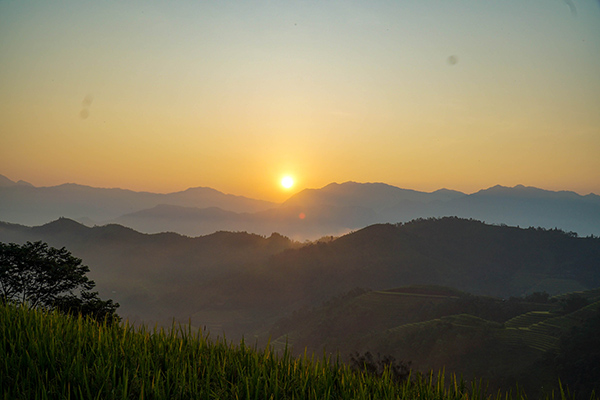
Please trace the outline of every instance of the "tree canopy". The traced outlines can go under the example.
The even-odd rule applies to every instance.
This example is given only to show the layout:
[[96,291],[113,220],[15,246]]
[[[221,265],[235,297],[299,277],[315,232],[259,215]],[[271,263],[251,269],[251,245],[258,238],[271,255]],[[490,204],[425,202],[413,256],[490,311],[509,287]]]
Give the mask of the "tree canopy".
[[119,305],[111,300],[103,301],[98,297],[98,293],[91,290],[95,287],[95,282],[89,279],[86,275],[89,271],[88,267],[82,264],[82,260],[73,256],[66,248],[59,249],[51,247],[40,241],[20,245],[13,243],[0,243],[0,301],[5,302],[11,302],[19,304],[27,303],[30,307],[54,309],[68,313],[79,313],[91,316],[97,319],[118,318],[115,312]]

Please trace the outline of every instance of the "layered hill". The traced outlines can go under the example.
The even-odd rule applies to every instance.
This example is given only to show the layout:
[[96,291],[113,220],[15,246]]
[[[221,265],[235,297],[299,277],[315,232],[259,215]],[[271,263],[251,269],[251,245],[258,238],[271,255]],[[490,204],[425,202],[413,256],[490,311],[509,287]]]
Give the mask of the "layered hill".
[[[308,354],[295,358],[289,351],[273,352],[271,348],[259,349],[249,346],[246,342],[235,343],[206,336],[204,332],[177,325],[166,331],[144,326],[139,327],[99,324],[95,321],[0,303],[0,356],[4,362],[0,364],[0,376],[4,398],[16,399],[45,398],[124,398],[181,399],[203,398],[212,399],[366,399],[382,400],[404,398],[448,400],[454,399],[487,400],[493,399],[522,400],[529,398],[522,392],[490,393],[481,381],[466,382],[456,377],[448,377],[447,386],[438,384],[437,375],[420,379],[398,381],[388,374],[381,376],[373,374],[371,370],[343,364],[335,357],[314,357]],[[542,398],[555,399],[549,392]]]
[[[69,219],[62,218],[51,223],[36,227],[28,227],[0,222],[0,241],[21,243],[40,240],[54,247],[65,247],[90,267],[89,275],[95,282],[102,298],[110,298],[120,303],[119,314],[133,322],[158,322],[167,326],[173,318],[184,323],[195,313],[208,308],[210,313],[219,308],[227,294],[222,283],[256,268],[268,261],[270,256],[301,245],[275,233],[268,238],[242,232],[220,232],[196,238],[192,238],[172,233],[144,234],[119,225],[110,225],[91,228]],[[222,333],[221,326],[231,320],[235,322],[235,328],[243,327],[245,321],[251,319],[250,315],[241,319],[234,318],[244,310],[244,306],[230,314],[222,313],[213,318],[202,318],[198,325],[212,327],[216,333]]]
[[324,300],[331,291],[342,292],[357,287],[380,289],[411,284],[433,284],[449,286],[472,293],[506,298],[539,291],[546,291],[552,294],[589,289],[600,286],[600,238],[579,238],[559,230],[529,229],[489,225],[473,220],[447,217],[440,219],[417,220],[399,225],[383,224],[373,225],[328,243],[321,243],[273,256],[271,260],[272,280],[286,285],[285,293],[288,297],[300,299],[308,293]]
[[489,223],[552,228],[558,228],[583,235],[600,234],[600,197],[592,194],[584,196],[571,192],[555,192],[521,186],[510,188],[497,186],[469,195],[460,192],[444,189],[429,193],[399,188],[381,183],[363,183],[348,182],[341,184],[334,183],[319,189],[306,189],[294,195],[280,205],[268,210],[251,213],[237,213],[214,207],[203,209],[163,205],[120,216],[113,221],[146,232],[174,231],[193,236],[212,232],[216,230],[242,230],[266,235],[276,232],[301,240],[333,235],[338,236],[374,223],[400,222],[425,217],[457,216],[485,221]]
[[[445,368],[447,372],[456,372],[469,379],[485,377],[493,389],[513,387],[517,384],[533,396],[541,394],[541,387],[551,388],[559,379],[575,388],[581,373],[569,374],[563,366],[577,359],[582,368],[593,368],[594,359],[584,357],[567,347],[570,342],[579,340],[572,337],[574,330],[581,339],[598,343],[597,332],[593,332],[592,324],[600,323],[600,289],[550,298],[539,295],[507,300],[472,295],[447,288],[435,286],[410,286],[391,290],[377,291],[355,290],[325,303],[317,308],[300,310],[291,316],[278,321],[271,330],[274,345],[278,348],[293,347],[298,354],[307,352],[338,351],[343,359],[366,352],[388,356],[411,363],[412,367],[423,372]],[[586,387],[600,386],[600,379],[587,378]],[[598,350],[590,348],[588,354],[600,355]]]
[[217,229],[234,230],[244,230],[267,235],[274,231],[299,239],[314,239],[328,235],[337,236],[375,223],[404,222],[417,218],[455,216],[480,220],[490,223],[529,227],[557,228],[583,235],[600,235],[600,196],[592,194],[582,196],[572,192],[554,192],[520,185],[513,188],[497,186],[468,195],[460,192],[444,189],[429,193],[399,188],[381,183],[363,183],[347,182],[342,184],[334,183],[319,189],[306,189],[294,195],[280,205],[268,210],[252,213],[236,213],[214,208],[201,210],[174,206],[160,206],[121,216],[113,221],[147,232],[173,231],[191,235],[207,234]]
[[114,219],[122,215],[166,204],[174,206],[203,208],[220,207],[235,212],[253,212],[262,211],[274,207],[275,203],[222,193],[212,188],[202,187],[190,188],[184,191],[165,194],[141,192],[115,188],[98,188],[70,183],[48,187],[36,187],[25,182],[14,182],[1,175],[0,184],[0,219],[4,221],[29,225],[37,225],[47,223],[61,217],[66,217],[91,223],[103,223]]
[[600,196],[590,194],[583,196],[573,192],[557,192],[522,186],[509,187],[495,186],[469,195],[448,189],[442,189],[430,193],[400,188],[382,183],[333,183],[318,189],[304,189],[280,204],[225,194],[210,188],[192,188],[179,192],[162,194],[116,189],[107,189],[71,184],[48,187],[35,187],[23,181],[15,182],[0,175],[0,220],[29,225],[40,225],[62,217],[78,220],[89,226],[116,223],[146,233],[175,232],[191,236],[206,235],[219,230],[244,231],[265,235],[276,232],[298,240],[314,240],[324,236],[338,236],[372,224],[404,222],[417,218],[452,216],[477,219],[489,223],[554,228],[575,232],[583,236],[600,234]]
[[330,241],[303,245],[276,234],[267,237],[241,232],[219,232],[194,239],[175,234],[143,234],[118,225],[90,228],[65,218],[36,228],[4,223],[0,224],[0,240],[4,242],[45,241],[56,247],[66,247],[87,264],[104,298],[112,298],[120,303],[123,316],[138,320],[168,322],[172,317],[210,328],[217,333],[225,332],[231,338],[241,334],[266,335],[270,325],[279,318],[303,307],[311,307],[356,287],[378,290],[415,284],[432,284],[450,286],[470,293],[507,298],[542,291],[555,294],[600,287],[600,238],[580,238],[558,230],[528,229],[489,225],[476,221],[452,218],[413,221],[399,225],[374,225]]

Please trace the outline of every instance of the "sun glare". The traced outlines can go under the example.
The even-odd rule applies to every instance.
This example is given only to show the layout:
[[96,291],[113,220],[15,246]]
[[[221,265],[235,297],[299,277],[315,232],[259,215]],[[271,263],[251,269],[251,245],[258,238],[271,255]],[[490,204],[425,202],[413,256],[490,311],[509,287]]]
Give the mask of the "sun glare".
[[281,179],[281,183],[282,187],[286,189],[290,189],[294,184],[294,182],[293,178],[289,176],[286,176]]

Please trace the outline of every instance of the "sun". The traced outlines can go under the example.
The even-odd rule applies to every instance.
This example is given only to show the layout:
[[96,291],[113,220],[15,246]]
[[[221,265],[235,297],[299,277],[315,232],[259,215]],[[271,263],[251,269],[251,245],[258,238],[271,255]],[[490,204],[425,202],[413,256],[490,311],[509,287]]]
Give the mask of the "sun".
[[290,176],[284,176],[281,180],[281,186],[286,189],[290,189],[294,184],[294,179]]

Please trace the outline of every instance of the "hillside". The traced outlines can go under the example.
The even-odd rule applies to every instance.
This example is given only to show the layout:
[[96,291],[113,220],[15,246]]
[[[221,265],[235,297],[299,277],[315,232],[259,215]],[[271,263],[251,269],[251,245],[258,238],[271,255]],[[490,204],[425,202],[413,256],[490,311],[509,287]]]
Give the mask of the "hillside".
[[[530,395],[540,395],[539,387],[555,387],[558,380],[580,389],[600,388],[600,379],[592,374],[570,373],[563,365],[579,361],[582,370],[585,356],[564,349],[565,344],[571,343],[573,329],[580,329],[587,324],[600,322],[600,289],[550,299],[540,303],[540,297],[515,298],[505,301],[495,298],[476,296],[437,286],[411,286],[392,290],[378,291],[355,290],[345,295],[329,301],[317,308],[300,310],[275,324],[271,331],[274,345],[280,348],[291,345],[299,355],[304,352],[339,351],[345,361],[356,353],[370,352],[374,354],[391,355],[397,359],[412,362],[412,367],[423,372],[444,368],[467,378],[485,377],[492,389],[506,389],[519,384]],[[571,310],[567,299],[587,299]],[[585,339],[598,341],[597,334],[590,330]],[[598,358],[600,354],[593,346],[587,352]],[[595,364],[596,360],[587,361],[588,369]],[[582,376],[588,375],[587,381],[582,381]]]
[[91,268],[90,277],[95,280],[102,297],[116,299],[121,305],[120,313],[133,320],[169,324],[171,318],[184,322],[191,320],[195,326],[206,326],[217,335],[224,331],[230,338],[253,335],[264,336],[276,320],[302,307],[311,307],[358,287],[379,290],[418,284],[450,286],[469,293],[505,298],[541,291],[557,294],[600,287],[600,238],[577,238],[563,232],[487,225],[480,222],[453,218],[419,220],[400,225],[374,225],[331,241],[303,245],[276,234],[266,237],[240,232],[221,232],[196,238],[172,234],[146,235],[118,225],[89,228],[65,218],[40,227],[26,227],[7,223],[0,224],[0,240],[6,242],[45,241],[55,247],[65,247]]
[[[484,377],[500,387],[508,387],[517,380],[524,385],[543,380],[553,384],[559,368],[576,371],[579,365],[567,354],[577,354],[580,359],[594,354],[583,351],[590,335],[578,335],[580,346],[568,351],[560,350],[575,340],[563,338],[571,328],[585,329],[585,321],[594,315],[561,306],[570,300],[566,293],[582,290],[589,312],[598,307],[598,293],[588,291],[600,286],[600,238],[581,238],[558,230],[530,229],[489,225],[473,220],[443,218],[371,226],[326,242],[300,244],[275,233],[268,237],[242,232],[220,232],[195,238],[170,233],[147,235],[116,224],[91,228],[65,218],[34,228],[0,222],[1,242],[47,241],[52,247],[65,247],[86,263],[102,297],[120,302],[119,314],[136,324],[143,322],[168,327],[173,320],[209,330],[212,335],[237,340],[244,336],[265,345],[270,340],[278,347],[287,341],[297,349],[340,351],[345,358],[349,352],[368,351],[394,355],[398,360],[411,360],[419,370],[445,367],[469,377]],[[545,291],[556,297],[556,303],[541,302],[533,293]],[[543,360],[554,350],[559,364]],[[531,295],[528,301],[510,299]]]
[[[39,227],[28,227],[12,224],[0,223],[0,241],[21,243],[41,240],[55,247],[65,247],[91,268],[89,275],[95,282],[102,297],[114,299],[121,304],[119,312],[133,322],[157,322],[168,326],[172,318],[186,323],[191,315],[205,309],[217,310],[227,294],[221,286],[231,278],[263,264],[272,255],[301,245],[275,233],[268,238],[243,232],[218,232],[206,236],[191,238],[172,233],[147,235],[119,225],[110,225],[90,228],[68,219],[63,218]],[[215,319],[202,318],[197,324],[214,328],[216,333],[222,333],[221,326],[229,320],[234,321],[238,329],[250,318],[239,319],[238,315],[242,310],[223,312]],[[232,327],[232,335],[240,331]]]
[[224,210],[218,207],[203,208],[166,205],[159,205],[155,207],[123,215],[112,221],[116,223],[131,227],[142,232],[155,233],[170,231],[192,236],[205,235],[219,230],[246,231],[269,236],[273,231],[301,241],[308,239],[313,240],[325,235],[335,235],[344,234],[356,227],[361,227],[372,223],[375,218],[375,213],[367,208],[332,205],[295,206],[285,204],[268,210],[251,213],[238,213]]
[[222,193],[214,189],[205,187],[190,188],[186,190],[167,194],[135,191],[116,188],[99,188],[71,183],[47,187],[36,187],[25,182],[14,182],[0,174],[0,202],[1,220],[8,222],[30,225],[37,225],[47,223],[61,217],[67,217],[71,219],[90,221],[94,223],[105,223],[125,214],[155,207],[161,204],[167,204],[175,206],[204,208],[219,207],[232,212],[257,212],[273,208],[275,203]]
[[333,293],[344,293],[356,287],[378,289],[415,284],[433,284],[453,287],[471,293],[505,298],[541,291],[553,294],[589,289],[600,286],[600,238],[580,238],[555,230],[531,229],[488,225],[477,221],[454,218],[441,219],[418,220],[398,225],[383,224],[373,225],[342,237],[330,243],[321,243],[276,255],[270,260],[271,278],[293,302],[307,296],[326,300]]
[[7,222],[29,225],[39,225],[64,217],[82,222],[89,226],[116,223],[146,233],[175,232],[190,236],[206,235],[218,231],[244,231],[266,235],[276,232],[297,240],[315,240],[324,236],[339,236],[372,224],[405,222],[418,218],[453,216],[476,219],[489,223],[527,227],[531,226],[575,232],[582,236],[600,235],[600,196],[594,194],[580,195],[575,192],[546,190],[518,185],[514,187],[495,186],[470,194],[447,189],[425,192],[401,188],[383,183],[362,183],[354,182],[332,183],[320,188],[303,189],[280,204],[223,193],[209,187],[198,187],[166,194],[134,191],[115,188],[96,188],[72,183],[48,187],[36,187],[26,182],[14,182],[0,174],[0,219]]
[[400,188],[380,183],[366,183],[346,182],[341,184],[333,183],[319,189],[306,189],[292,196],[282,204],[263,211],[240,213],[226,213],[222,210],[208,209],[188,209],[177,206],[147,209],[121,216],[112,221],[146,232],[174,231],[190,235],[208,234],[215,230],[245,230],[262,234],[269,234],[274,231],[302,240],[329,235],[338,235],[376,223],[392,223],[409,221],[415,218],[453,216],[476,219],[490,223],[530,227],[559,228],[563,230],[576,232],[581,235],[600,235],[600,196],[592,194],[582,196],[572,192],[556,192],[518,185],[512,188],[496,186],[468,195],[460,192],[444,189],[429,193]]
[[[95,321],[8,305],[0,304],[0,357],[4,362],[0,364],[0,376],[3,398],[61,398],[84,399],[94,398],[113,399],[176,399],[193,398],[216,399],[250,398],[261,399],[389,399],[408,398],[413,399],[464,400],[523,399],[528,397],[521,390],[506,392],[488,392],[484,383],[463,381],[452,377],[445,382],[443,375],[412,375],[410,380],[394,381],[388,370],[381,376],[351,368],[334,357],[315,357],[310,354],[294,358],[289,351],[277,353],[269,349],[259,350],[244,343],[235,344],[209,338],[202,332],[183,326],[172,326],[170,331],[149,329],[144,326],[135,329],[130,325],[100,325]],[[564,393],[556,392],[564,400],[572,398]],[[556,398],[548,390],[547,398]]]
[[[351,371],[345,366],[329,359],[292,358],[289,352],[277,355],[268,350],[260,351],[242,343],[235,345],[216,339],[210,341],[205,334],[180,326],[173,326],[170,332],[162,330],[135,329],[130,326],[99,326],[94,321],[74,318],[0,304],[0,356],[4,362],[0,366],[3,398],[142,399],[184,399],[195,398],[212,399],[257,398],[286,399],[291,398],[314,399],[339,398],[388,399],[420,390],[417,385],[396,385],[388,378],[379,378]],[[467,389],[458,398],[468,396]]]

